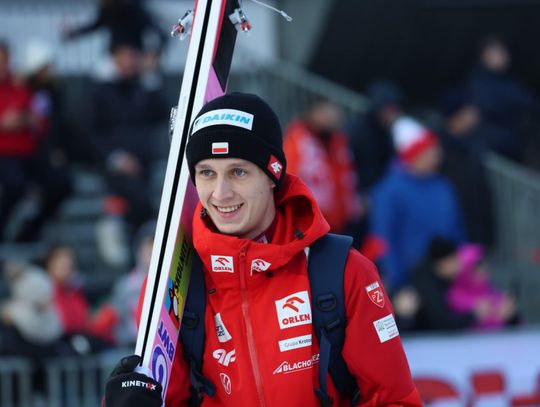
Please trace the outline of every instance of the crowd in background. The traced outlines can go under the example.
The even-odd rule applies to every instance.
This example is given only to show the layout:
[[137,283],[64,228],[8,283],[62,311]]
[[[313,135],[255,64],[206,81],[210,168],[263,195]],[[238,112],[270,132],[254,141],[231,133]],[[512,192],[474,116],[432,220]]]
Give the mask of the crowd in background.
[[[528,148],[526,125],[537,104],[536,96],[510,72],[510,54],[501,38],[490,37],[482,44],[478,64],[460,86],[447,90],[427,115],[412,114],[400,85],[387,80],[374,81],[364,92],[370,101],[370,110],[346,124],[337,105],[328,99],[319,98],[289,124],[285,123],[284,146],[290,171],[299,175],[310,187],[333,231],[353,235],[357,247],[377,264],[393,302],[401,330],[495,329],[521,322],[515,298],[491,283],[486,257],[495,240],[492,200],[481,157],[489,150],[526,165]],[[157,209],[150,195],[150,165],[167,157],[162,144],[167,135],[155,131],[156,126],[167,122],[169,107],[164,105],[158,61],[164,37],[135,3],[102,1],[97,20],[88,26],[65,30],[66,41],[103,26],[112,32],[108,60],[96,67],[96,73],[88,81],[78,118],[66,118],[56,80],[53,53],[45,44],[29,45],[21,72],[11,71],[9,43],[0,43],[0,243],[20,243],[40,241],[45,223],[53,222],[63,202],[74,192],[70,170],[74,165],[90,167],[105,179],[108,191],[103,207],[104,215],[122,219],[125,235],[135,237],[116,247],[114,242],[103,244],[114,256],[123,250],[130,259],[115,285],[95,302],[86,295],[84,281],[92,277],[92,270],[78,270],[76,252],[69,241],[50,241],[46,257],[30,262],[6,261],[1,265],[10,293],[0,308],[0,354],[21,354],[33,357],[56,354],[83,354],[120,345],[133,346],[136,336],[135,316],[138,292],[148,268]],[[30,195],[39,196],[39,208],[12,231],[7,227],[18,204]],[[133,26],[118,28],[117,19],[127,13]],[[141,31],[155,30],[150,46],[141,39]],[[112,238],[105,232],[102,241]]]

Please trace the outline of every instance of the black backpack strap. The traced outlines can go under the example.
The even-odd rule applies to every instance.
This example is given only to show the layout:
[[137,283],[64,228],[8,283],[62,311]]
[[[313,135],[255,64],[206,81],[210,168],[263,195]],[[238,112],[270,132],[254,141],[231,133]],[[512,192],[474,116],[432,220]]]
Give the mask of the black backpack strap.
[[346,313],[344,299],[344,272],[349,250],[352,244],[352,238],[348,236],[327,234],[310,246],[308,262],[308,273],[310,281],[314,330],[319,341],[320,349],[318,378],[320,387],[314,391],[324,407],[332,405],[333,401],[328,394],[326,383],[327,375],[329,371],[337,391],[351,397],[352,405],[356,405],[359,398],[359,391],[356,381],[349,371],[341,353],[345,337]]
[[204,278],[201,261],[196,252],[194,252],[188,291],[182,321],[179,338],[183,348],[184,356],[190,367],[191,395],[190,405],[197,406],[201,404],[205,393],[211,397],[215,394],[215,387],[211,381],[202,375],[202,365],[205,337],[205,320],[206,294]]

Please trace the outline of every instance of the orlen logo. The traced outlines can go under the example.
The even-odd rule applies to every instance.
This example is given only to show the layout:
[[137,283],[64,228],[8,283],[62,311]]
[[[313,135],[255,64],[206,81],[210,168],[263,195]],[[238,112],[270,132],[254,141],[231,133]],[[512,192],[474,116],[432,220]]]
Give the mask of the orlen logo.
[[254,259],[251,264],[251,276],[255,270],[257,272],[262,272],[267,270],[271,265],[272,264],[261,259]]
[[222,366],[227,366],[231,363],[235,361],[236,361],[235,350],[234,348],[232,351],[228,352],[224,349],[217,349],[212,354],[215,359],[217,359],[218,363],[224,365]]
[[212,271],[215,272],[221,272],[234,273],[233,258],[232,256],[225,256],[211,255]]
[[276,175],[276,178],[280,179],[280,175],[282,171],[283,167],[282,163],[273,155],[271,155],[267,166],[267,169]]
[[300,325],[311,324],[311,309],[308,291],[302,291],[290,295],[275,302],[277,313],[278,321],[281,329],[284,329]]
[[288,374],[312,368],[316,364],[319,362],[319,354],[315,354],[309,359],[297,362],[292,363],[287,361],[282,362],[279,366],[273,373],[274,375],[279,374]]

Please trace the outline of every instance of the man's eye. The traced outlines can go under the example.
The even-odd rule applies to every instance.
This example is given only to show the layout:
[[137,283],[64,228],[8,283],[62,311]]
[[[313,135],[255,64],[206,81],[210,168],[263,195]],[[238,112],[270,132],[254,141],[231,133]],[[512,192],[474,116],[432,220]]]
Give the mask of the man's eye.
[[241,177],[246,175],[247,173],[247,171],[241,168],[234,168],[233,170],[233,174],[238,177]]
[[212,176],[213,172],[212,170],[208,169],[203,169],[199,171],[199,174],[204,177],[208,177]]

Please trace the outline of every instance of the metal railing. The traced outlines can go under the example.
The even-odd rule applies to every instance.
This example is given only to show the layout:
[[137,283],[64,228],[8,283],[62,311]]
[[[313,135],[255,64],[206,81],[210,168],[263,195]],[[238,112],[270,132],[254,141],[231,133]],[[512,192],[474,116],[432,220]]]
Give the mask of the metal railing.
[[540,322],[540,252],[540,174],[494,154],[489,154],[484,161],[494,199],[496,226],[496,246],[491,258],[495,275],[502,285],[515,293],[520,302],[521,307],[528,322]]
[[320,98],[325,98],[331,100],[342,110],[345,121],[349,120],[368,109],[370,102],[366,97],[343,86],[312,73],[307,70],[283,61],[277,61],[269,65],[258,65],[247,56],[242,54],[238,57],[250,64],[249,68],[237,75],[232,75],[229,88],[233,90],[255,93],[261,96],[273,107],[284,126],[294,117],[305,110],[312,102]]
[[32,364],[28,361],[24,359],[13,357],[3,357],[0,361],[0,406],[5,407],[30,407],[32,398]]
[[120,358],[133,353],[133,349],[116,349],[84,357],[61,357],[46,359],[42,363],[36,364],[22,357],[0,357],[0,406],[5,407],[96,407],[100,405],[107,379],[114,366]]

